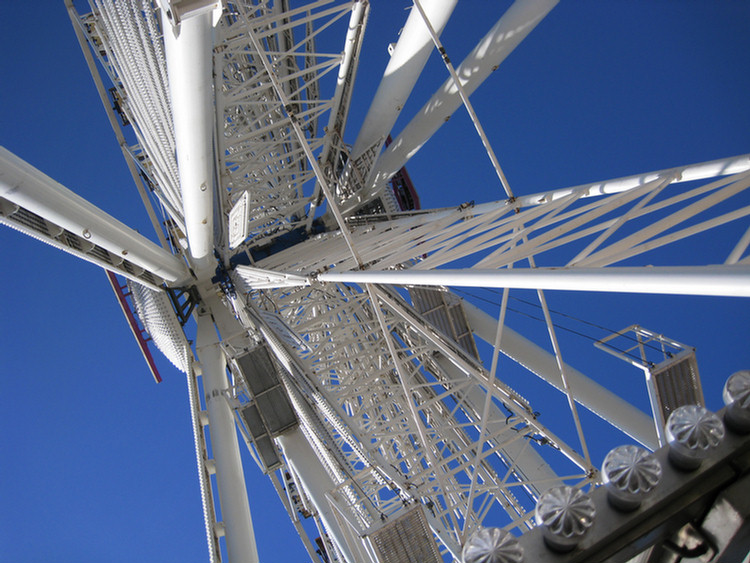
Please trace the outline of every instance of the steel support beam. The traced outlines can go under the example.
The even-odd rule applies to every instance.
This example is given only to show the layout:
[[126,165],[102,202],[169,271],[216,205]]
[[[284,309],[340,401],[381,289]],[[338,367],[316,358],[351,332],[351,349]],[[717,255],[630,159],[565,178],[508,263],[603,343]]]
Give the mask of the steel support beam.
[[345,535],[341,529],[332,509],[326,498],[326,494],[331,492],[335,488],[335,484],[319,461],[318,456],[308,442],[301,429],[298,427],[277,437],[277,442],[281,448],[288,464],[299,479],[303,488],[315,507],[323,523],[326,530],[335,544],[338,551],[345,559],[347,563],[354,563],[358,561],[354,556],[345,539]]
[[186,280],[190,274],[181,260],[81,197],[4,148],[0,146],[0,197],[5,199],[94,244],[170,282],[178,282]]
[[[467,96],[477,89],[481,84],[550,11],[557,4],[558,0],[517,0],[503,15],[461,64],[456,71],[462,82],[463,89]],[[375,192],[406,163],[463,103],[451,76],[423,107],[376,162],[370,175],[369,191]]]
[[[432,51],[432,38],[418,10],[412,9],[397,42],[359,133],[352,149],[351,157],[354,161],[373,146],[377,145],[376,155],[380,152],[380,147],[391,130],[422,71]],[[457,0],[432,0],[423,2],[423,9],[433,28],[438,35],[442,32],[455,7]]]
[[[203,377],[208,415],[212,453],[215,462],[222,520],[226,531],[226,541],[229,563],[255,563],[259,562],[252,522],[234,419],[226,395],[230,386],[226,374],[226,362],[213,321],[208,313],[197,315],[197,338],[196,349]],[[222,307],[219,302],[215,306]]]
[[[545,204],[562,198],[574,193],[583,192],[582,198],[613,194],[630,190],[651,182],[672,177],[674,183],[703,180],[741,173],[750,170],[750,154],[681,166],[678,167],[613,179],[595,182],[528,195],[518,196],[513,203],[514,207],[522,208],[537,205]],[[496,204],[483,204],[475,206],[475,211],[484,212],[485,205],[496,207]]]
[[190,255],[196,273],[204,272],[208,273],[212,270],[214,242],[214,193],[215,163],[213,146],[215,113],[213,98],[213,61],[212,14],[208,11],[184,18],[176,28],[164,16],[162,23],[164,34],[172,114],[174,125],[177,157],[186,231]]
[[430,270],[375,270],[339,272],[335,271],[323,272],[318,275],[318,281],[346,283],[473,287],[582,291],[684,295],[696,295],[742,297],[750,297],[750,266],[740,265],[716,265],[710,266],[654,267],[558,268],[537,268],[482,270],[475,269],[457,270],[442,269]]
[[[658,448],[658,440],[654,427],[652,418],[642,411],[592,380],[574,368],[566,364],[565,369],[577,402],[604,419],[651,450]],[[500,351],[535,374],[560,391],[564,391],[557,361],[553,355],[516,332],[506,325],[503,329]],[[476,336],[492,344],[497,330],[497,319],[464,299],[463,306],[469,323]]]

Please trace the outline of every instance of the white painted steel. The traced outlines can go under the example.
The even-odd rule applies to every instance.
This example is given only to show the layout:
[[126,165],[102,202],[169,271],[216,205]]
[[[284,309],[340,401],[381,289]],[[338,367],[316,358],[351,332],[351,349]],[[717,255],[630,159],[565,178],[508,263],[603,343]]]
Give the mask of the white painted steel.
[[[524,196],[517,197],[513,206],[524,208],[528,206],[539,205],[551,202],[576,192],[583,192],[582,197],[591,197],[617,193],[637,188],[647,183],[674,177],[673,183],[702,180],[737,174],[750,170],[750,153],[734,157],[709,161],[614,179],[596,182]],[[478,208],[485,207],[481,204]]]
[[125,158],[129,170],[138,190],[142,202],[148,214],[149,218],[163,248],[169,247],[163,231],[139,174],[134,159],[130,158],[130,150],[125,140],[122,130],[106,92],[102,79],[98,70],[91,51],[86,44],[85,29],[73,6],[73,0],[65,0],[65,4],[80,46],[111,126]]
[[[699,200],[691,203],[663,218],[651,221],[649,225],[601,250],[581,261],[579,265],[587,267],[602,267],[622,260],[687,236],[727,223],[750,213],[750,207],[744,206],[691,225],[687,222],[696,217],[707,209],[725,202],[750,187],[750,173],[744,173],[717,180],[706,186],[712,190]],[[672,228],[679,225],[684,228],[676,231]]]
[[[537,496],[547,487],[546,483],[551,483],[557,481],[558,477],[538,451],[529,446],[529,442],[512,429],[508,429],[503,420],[506,415],[490,400],[499,396],[490,386],[486,389],[476,385],[466,391],[466,401],[474,407],[477,412],[481,412],[480,423],[483,431],[481,435],[487,440],[491,439],[499,441],[498,437],[504,434],[512,436],[501,446],[501,454],[514,463],[515,469],[529,482],[524,486]],[[445,371],[453,374],[456,379],[460,377],[458,369],[446,359],[439,356],[436,360]],[[481,338],[490,335],[480,332],[481,328],[473,327],[475,334]],[[504,337],[502,341],[502,347],[511,338]],[[480,453],[481,448],[478,448],[475,457]],[[504,332],[509,330],[506,325]],[[482,409],[477,408],[482,404]],[[487,315],[491,323],[492,319]]]
[[0,146],[0,196],[97,245],[120,257],[149,271],[170,282],[181,282],[190,277],[185,264],[177,257],[165,250],[43,173],[4,148]]
[[149,6],[136,0],[93,0],[92,4],[98,15],[95,26],[84,27],[94,55],[113,83],[121,99],[120,104],[132,125],[139,144],[127,148],[138,167],[144,169],[155,183],[155,192],[173,220],[182,225],[182,207],[175,149],[174,131],[169,103],[167,71],[162,36],[158,23],[158,14]]
[[[351,152],[351,160],[356,160],[366,151],[377,145],[375,154],[380,153],[380,147],[391,130],[399,114],[415,85],[432,51],[432,38],[418,10],[412,9],[395,46]],[[423,2],[423,9],[433,28],[438,35],[442,32],[455,7],[457,0],[431,0]]]
[[[242,395],[242,380],[229,387],[224,354],[266,341],[274,353],[280,376],[302,426],[278,438],[288,468],[309,496],[338,552],[352,563],[361,552],[360,537],[416,500],[422,503],[433,530],[445,549],[455,554],[467,536],[502,511],[519,530],[529,526],[529,500],[566,478],[583,486],[597,478],[584,444],[582,453],[540,423],[532,404],[495,375],[500,350],[615,426],[652,448],[656,442],[651,419],[563,362],[543,296],[539,293],[556,355],[549,354],[489,316],[465,302],[468,327],[495,347],[491,370],[405,303],[397,291],[367,283],[484,286],[745,295],[750,267],[534,269],[534,255],[590,235],[602,234],[577,259],[599,265],[749,214],[741,208],[694,225],[687,220],[748,187],[745,178],[700,187],[684,210],[667,207],[683,201],[681,193],[653,203],[659,191],[672,182],[750,169],[748,156],[480,205],[397,217],[348,217],[331,198],[351,187],[335,185],[325,155],[342,139],[368,3],[358,2],[331,7],[324,0],[289,9],[287,3],[235,4],[217,28],[215,50],[208,13],[185,19],[176,29],[164,24],[176,134],[170,136],[171,118],[155,126],[148,121],[169,105],[154,78],[163,68],[148,53],[161,34],[134,30],[140,17],[135,1],[94,0],[110,23],[103,47],[115,55],[113,80],[133,104],[138,139],[150,144],[159,177],[168,178],[175,152],[171,138],[176,135],[182,195],[167,191],[172,217],[180,228],[183,200],[191,261],[198,271],[204,310],[198,318],[197,354],[202,363],[213,451],[227,541],[231,561],[258,561],[229,395]],[[440,109],[414,119],[375,165],[375,189],[403,164],[461,104],[469,95],[556,3],[552,0],[517,0],[457,71],[429,104]],[[316,177],[340,227],[235,270],[232,316],[207,279],[212,264],[214,196],[220,194],[217,216],[241,195],[249,200],[248,236],[254,246],[304,222],[300,214],[315,197],[303,196],[303,188]],[[376,149],[389,132],[430,50],[430,34],[413,8],[349,161]],[[315,53],[315,22],[325,28],[353,8],[343,54]],[[424,0],[435,41],[456,0]],[[619,241],[613,235],[625,222],[664,209],[659,219]],[[319,77],[339,69],[334,97],[325,99]],[[474,255],[481,261],[473,270],[436,270]],[[749,234],[736,245],[728,261],[742,263]],[[317,137],[318,120],[330,110],[328,137]],[[200,415],[193,386],[191,393],[194,428]],[[527,259],[532,269],[497,269]],[[583,197],[628,192],[583,204]],[[217,147],[214,153],[214,113],[219,117]],[[334,281],[362,284],[364,292]],[[364,265],[373,270],[348,272]]]
[[[743,173],[750,170],[750,154],[692,164],[608,180],[604,180],[528,195],[519,195],[513,200],[502,200],[476,204],[467,209],[466,215],[482,215],[516,209],[523,210],[533,207],[538,208],[540,213],[545,212],[542,208],[571,196],[582,199],[593,197],[610,196],[620,193],[642,189],[648,189],[649,185],[656,187],[667,180],[670,184],[678,184],[682,182],[720,178]],[[441,220],[456,214],[456,208],[449,208],[420,212],[414,215],[415,218],[420,214],[428,216],[433,220]],[[415,220],[405,216],[403,220]]]
[[205,426],[201,419],[201,403],[197,379],[198,375],[192,367],[192,357],[189,370],[186,374],[186,378],[194,442],[199,484],[210,563],[215,563],[221,560],[221,553],[218,538],[214,496],[208,466],[208,453]]
[[283,452],[285,458],[300,481],[302,486],[315,507],[331,539],[335,544],[337,549],[343,556],[347,563],[357,563],[334,514],[333,510],[325,496],[336,488],[335,484],[318,460],[318,456],[309,443],[302,431],[299,427],[278,436],[277,441]]
[[[488,379],[486,371],[482,369],[478,369],[462,357],[449,342],[434,333],[434,329],[420,316],[413,311],[402,307],[394,300],[392,291],[390,296],[384,289],[378,288],[380,300],[387,305],[391,312],[405,320],[409,329],[422,334],[425,340],[418,343],[419,348],[428,347],[433,353],[438,351],[453,363],[458,370],[464,374],[462,383],[470,382],[485,389],[491,386],[496,398],[503,398],[503,407],[512,413],[512,417],[518,421],[522,421],[525,426],[541,435],[546,436],[559,450],[566,457],[580,468],[589,469],[589,464],[581,457],[579,453],[537,420],[526,398],[522,396],[500,379]],[[455,420],[449,417],[448,425],[452,424]],[[412,346],[407,346],[406,350],[410,350]]]
[[[223,206],[229,210],[242,192],[250,194],[248,231],[256,243],[263,237],[271,237],[281,229],[290,229],[302,224],[310,226],[314,218],[320,187],[310,196],[305,196],[316,174],[307,164],[307,155],[293,130],[290,116],[284,109],[290,109],[320,162],[320,168],[329,173],[338,154],[332,149],[342,142],[338,135],[344,128],[358,56],[368,10],[366,2],[332,4],[328,1],[318,1],[284,11],[262,4],[255,12],[249,5],[235,4],[236,11],[216,28],[216,47],[214,51],[218,132],[218,150]],[[319,31],[342,23],[348,15],[349,19],[348,37],[341,52],[328,53],[315,49]],[[244,48],[240,37],[247,41],[247,30],[256,28],[262,51]],[[262,57],[281,62],[273,85],[260,61]],[[324,87],[325,81],[336,77],[336,70],[347,76],[336,91]],[[328,132],[324,135],[318,125],[331,113]],[[276,84],[284,93],[287,107],[275,93]],[[307,221],[302,221],[309,205]],[[289,41],[288,34],[294,34],[294,41]],[[353,64],[344,69],[349,59]],[[281,2],[272,5],[280,8]]]
[[[406,408],[411,416],[411,430],[415,432],[422,444],[429,444],[428,433],[429,429],[427,424],[420,416],[418,408],[413,399],[413,392],[411,388],[414,384],[407,368],[397,351],[390,327],[386,323],[377,288],[368,284],[365,288],[370,298],[370,302],[375,314],[389,353],[392,359],[401,389],[403,392],[402,403]],[[433,467],[439,467],[438,458],[435,451],[429,448],[424,448],[426,463]],[[441,490],[448,491],[448,480],[444,470],[434,472]],[[451,528],[457,529],[459,525],[454,514],[449,514]]]
[[621,293],[639,293],[750,297],[750,267],[741,265],[722,265],[724,266],[667,267],[549,268],[503,270],[403,270],[340,272],[334,271],[324,272],[318,275],[319,281],[348,283],[477,287],[614,292]]
[[[197,335],[196,350],[202,373],[209,423],[211,447],[216,470],[216,477],[218,485],[222,520],[226,533],[226,543],[229,561],[255,563],[259,561],[256,545],[234,419],[226,395],[230,386],[226,374],[226,361],[210,314],[197,315]],[[223,307],[217,298],[209,305]]]
[[[564,393],[568,402],[568,406],[574,421],[576,430],[583,455],[588,465],[591,466],[591,459],[588,445],[583,430],[578,412],[574,394],[574,390],[567,374],[567,367],[564,362],[556,333],[556,328],[552,321],[549,309],[544,292],[538,288],[537,293],[537,298],[543,311],[544,318],[550,340],[552,345],[560,379]],[[529,261],[531,268],[536,267],[533,261],[530,257]]]
[[[462,79],[462,87],[469,96],[556,5],[559,0],[516,0],[461,64],[456,71]],[[462,104],[459,93],[453,82],[453,78],[449,78],[423,107],[386,150],[376,162],[370,176],[372,180],[368,187],[373,191],[377,190],[405,164]]]
[[[324,146],[321,152],[320,161],[333,175],[339,151],[343,149],[342,145],[358,64],[357,60],[360,53],[370,6],[367,1],[359,1],[354,4],[350,18],[341,63],[338,74],[327,127]],[[320,186],[316,184],[305,227],[309,231],[315,218],[317,206],[320,202]]]
[[[337,78],[337,83],[333,98],[330,117],[328,123],[328,133],[337,135],[339,139],[343,138],[353,86],[357,68],[357,62],[355,58],[361,45],[363,30],[362,28],[365,24],[369,7],[367,2],[359,1],[353,6],[345,41],[343,55]],[[326,162],[326,150],[324,149],[321,161]]]
[[285,287],[293,287],[309,285],[309,280],[305,277],[254,268],[249,266],[239,265],[234,269],[247,285],[248,288],[257,289]]
[[136,282],[128,282],[128,289],[137,314],[141,324],[148,334],[150,339],[168,360],[182,372],[187,374],[190,369],[190,347],[177,317],[174,312],[171,300],[164,290],[154,290]]
[[188,17],[175,29],[163,18],[164,38],[175,134],[177,157],[187,239],[190,253],[196,272],[210,271],[213,262],[214,240],[214,193],[215,163],[213,147],[214,130],[212,14],[207,12]]
[[463,104],[467,110],[471,120],[479,136],[501,184],[506,194],[509,198],[513,198],[513,193],[487,136],[482,126],[457,73],[445,49],[439,40],[439,36],[431,24],[428,16],[425,12],[422,5],[419,0],[414,0],[414,4],[425,22],[435,46],[441,54],[445,65],[449,72]]
[[362,263],[353,244],[345,219],[338,208],[327,180],[305,136],[295,115],[289,114],[290,102],[283,90],[282,86],[273,70],[271,62],[254,31],[248,29],[248,36],[255,50],[259,53],[263,65],[278,97],[281,101],[290,119],[290,124],[310,166],[314,171],[319,186],[329,203],[329,208],[334,216],[342,234],[352,255],[357,262]]
[[746,250],[750,244],[750,226],[738,242],[735,247],[730,254],[725,263],[728,264],[736,264],[741,258],[743,254]]

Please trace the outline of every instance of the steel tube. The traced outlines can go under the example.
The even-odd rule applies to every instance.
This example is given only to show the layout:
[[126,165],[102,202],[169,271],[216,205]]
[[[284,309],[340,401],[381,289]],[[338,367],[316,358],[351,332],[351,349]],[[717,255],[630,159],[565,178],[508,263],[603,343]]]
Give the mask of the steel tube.
[[[456,70],[466,95],[470,95],[534,28],[558,2],[558,0],[516,0]],[[439,89],[417,114],[376,162],[371,173],[370,190],[376,191],[405,164],[462,104],[459,93],[451,76]]]
[[278,443],[282,450],[285,458],[295,474],[299,477],[302,486],[315,507],[323,523],[326,530],[339,551],[348,563],[354,563],[356,560],[346,541],[345,536],[325,495],[336,487],[331,478],[320,463],[316,454],[299,427],[297,428],[287,432],[277,438]]
[[[571,195],[580,193],[580,199],[601,196],[623,192],[642,187],[649,182],[664,181],[672,177],[670,184],[716,178],[750,171],[750,153],[733,157],[686,165],[614,179],[604,180],[527,195],[518,196],[513,200],[506,199],[477,204],[471,207],[471,215],[478,215],[495,212],[501,209],[519,209],[544,205],[554,202]],[[411,215],[428,215],[433,220],[454,216],[457,208],[452,207],[420,212],[411,212]]]
[[[334,170],[338,151],[343,138],[348,115],[363,37],[369,12],[369,4],[365,1],[358,1],[353,5],[345,41],[344,49],[337,79],[337,83],[332,102],[324,144],[320,157],[320,161],[326,169]],[[305,228],[309,231],[315,218],[315,210],[320,203],[320,185],[316,183],[315,189],[308,214]]]
[[210,272],[213,261],[213,240],[214,162],[213,144],[214,122],[212,49],[213,49],[211,13],[206,12],[186,18],[175,28],[163,17],[162,26],[164,34],[172,114],[174,125],[177,157],[186,231],[190,254],[196,273],[203,271]]
[[514,197],[513,193],[491,145],[480,122],[467,93],[465,92],[460,79],[444,48],[439,39],[438,35],[433,28],[419,0],[414,0],[414,4],[422,16],[430,32],[431,37],[436,47],[441,54],[445,65],[451,75],[454,84],[458,91],[463,104],[466,108],[472,122],[479,136],[504,190],[509,198]]
[[[750,154],[710,161],[624,177],[620,178],[596,182],[529,195],[517,197],[514,203],[514,207],[525,207],[543,204],[559,199],[575,192],[585,192],[581,198],[618,193],[639,187],[647,183],[673,177],[672,183],[676,183],[701,180],[742,173],[750,170]],[[485,205],[481,205],[476,208],[481,209]]]
[[[337,83],[333,98],[331,111],[328,123],[328,132],[337,134],[339,138],[343,138],[346,121],[357,67],[357,58],[361,44],[361,37],[363,33],[369,7],[367,3],[361,1],[354,4],[350,18],[342,56],[342,60],[337,78]],[[324,150],[324,157],[320,159],[326,163],[327,150]],[[326,149],[330,150],[330,145],[326,145]]]
[[[354,161],[374,145],[383,142],[392,128],[399,114],[415,85],[432,51],[432,38],[418,10],[412,9],[397,42],[354,145],[351,154]],[[455,7],[457,0],[434,0],[423,2],[423,9],[437,35],[442,32]]]
[[256,545],[234,419],[225,395],[229,385],[226,374],[226,361],[221,349],[218,337],[210,315],[197,315],[197,338],[196,349],[201,367],[209,421],[209,429],[212,453],[215,463],[222,519],[226,533],[226,542],[229,561],[255,563],[259,561]]
[[185,265],[181,260],[86,200],[76,194],[4,148],[0,146],[0,197],[26,209],[108,251],[170,282],[177,282],[187,279],[189,274]]
[[446,269],[430,270],[332,271],[320,273],[317,278],[321,281],[366,284],[425,285],[441,285],[446,286],[557,290],[687,295],[750,297],[750,266],[740,265],[719,265],[715,266],[574,268],[555,268],[480,270],[450,270]]

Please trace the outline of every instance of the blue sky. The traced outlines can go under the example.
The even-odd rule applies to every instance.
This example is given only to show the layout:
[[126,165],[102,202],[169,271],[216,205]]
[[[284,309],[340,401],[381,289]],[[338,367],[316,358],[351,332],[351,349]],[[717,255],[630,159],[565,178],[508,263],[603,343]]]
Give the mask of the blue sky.
[[[0,427],[0,551],[12,561],[205,561],[206,552],[184,378],[162,361],[164,382],[154,385],[101,270],[5,228],[0,229],[0,352],[0,385],[5,411]],[[472,98],[513,189],[522,194],[750,152],[750,35],[750,5],[746,1],[577,1],[558,6]],[[61,1],[9,3],[0,22],[2,96],[0,106],[0,144],[149,237],[150,228],[103,111]],[[718,409],[720,388],[728,374],[750,366],[750,304],[747,300],[573,295],[549,294],[550,306],[617,330],[636,322],[697,347],[707,402]],[[459,112],[408,166],[425,208],[501,198],[501,189],[463,112]],[[407,2],[374,2],[347,138],[351,142],[387,59],[386,44],[395,40]],[[261,557],[268,561],[304,561],[305,555],[266,481],[254,465],[247,464],[246,473]],[[457,63],[501,13],[507,3],[469,0],[460,5],[442,40]],[[578,349],[571,336],[569,363],[624,391],[642,378],[638,371]],[[747,222],[707,239],[700,247],[685,245],[659,256],[663,261],[688,262],[699,253],[721,263],[732,247],[722,235],[739,236]],[[426,78],[402,113],[409,117],[448,75],[433,55]],[[518,316],[514,325],[535,335],[540,330]]]

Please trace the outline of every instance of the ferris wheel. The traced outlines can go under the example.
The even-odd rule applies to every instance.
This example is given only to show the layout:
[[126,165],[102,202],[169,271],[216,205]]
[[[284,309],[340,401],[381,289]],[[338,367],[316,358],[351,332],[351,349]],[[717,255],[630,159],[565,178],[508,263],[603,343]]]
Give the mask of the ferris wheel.
[[[544,491],[565,485],[587,492],[601,483],[602,442],[614,435],[652,451],[666,442],[661,430],[669,408],[652,402],[649,414],[604,378],[586,372],[578,352],[566,353],[564,331],[587,321],[565,297],[566,321],[547,292],[578,291],[585,303],[602,293],[746,298],[750,292],[749,155],[631,172],[565,188],[531,190],[508,180],[492,124],[503,109],[479,97],[483,83],[554,14],[555,0],[518,0],[495,10],[493,22],[462,24],[459,32],[473,31],[466,52],[454,54],[441,38],[455,19],[470,18],[455,1],[414,1],[397,35],[378,46],[388,55],[385,68],[372,68],[365,37],[380,5],[367,2],[169,2],[94,0],[85,13],[68,4],[73,26],[159,244],[133,231],[8,151],[2,151],[1,222],[106,269],[113,288],[155,378],[160,377],[152,346],[186,375],[209,560],[264,561],[256,546],[242,454],[249,456],[272,483],[312,561],[458,561],[470,539],[486,528],[503,528],[516,537],[534,528],[535,508]],[[623,326],[587,325],[599,345],[653,375],[657,364],[673,368],[675,357],[694,370],[693,393],[702,393],[691,348],[660,334],[625,317]],[[430,150],[431,182],[445,182],[445,204],[421,208],[433,186],[411,181],[408,164]],[[351,129],[346,127],[357,104],[355,81],[381,75]],[[468,150],[486,159],[486,172],[459,166]],[[473,137],[440,136],[460,115]],[[492,182],[493,188],[475,196],[475,186]]]

